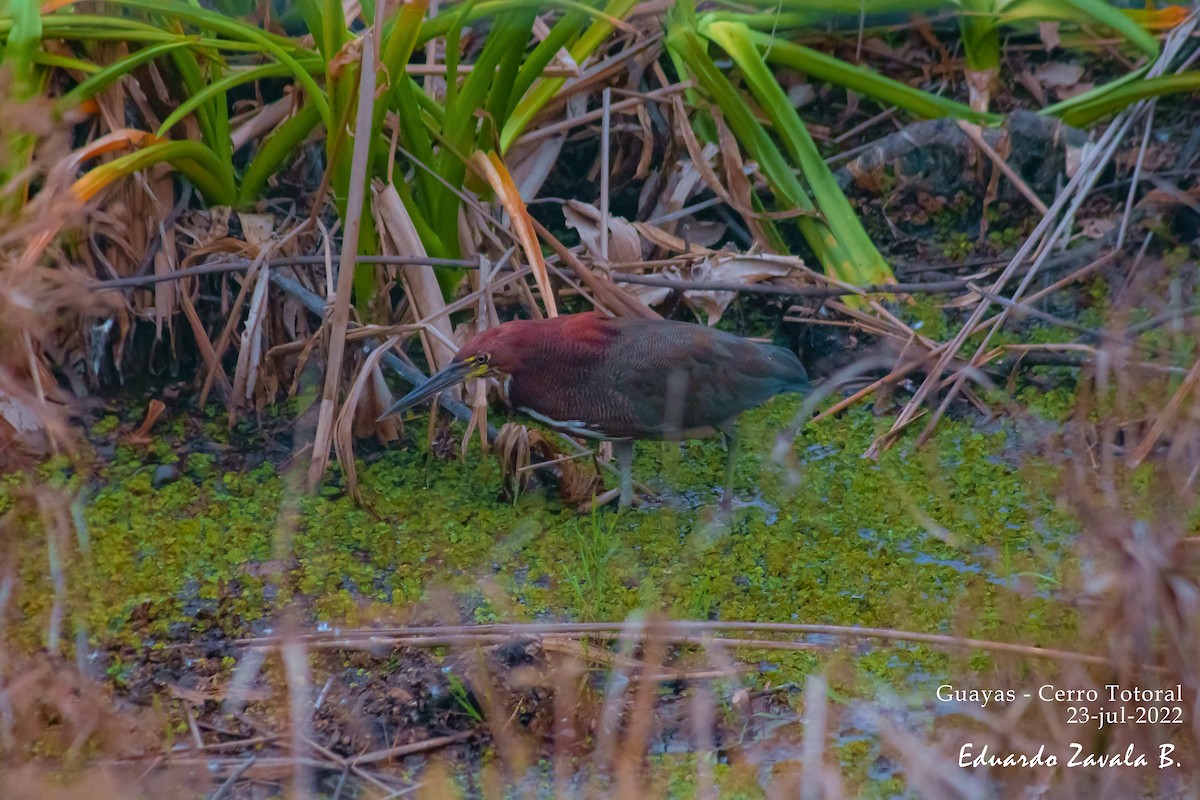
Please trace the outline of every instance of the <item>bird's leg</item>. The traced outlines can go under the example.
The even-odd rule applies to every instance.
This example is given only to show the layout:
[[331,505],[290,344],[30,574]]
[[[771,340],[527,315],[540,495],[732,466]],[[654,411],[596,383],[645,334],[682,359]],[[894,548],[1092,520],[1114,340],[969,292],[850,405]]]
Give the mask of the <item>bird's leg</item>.
[[628,440],[616,441],[612,443],[613,451],[618,467],[620,475],[620,492],[619,507],[626,508],[632,505],[633,494],[632,487],[632,467],[634,452],[633,442]]
[[735,470],[738,448],[738,439],[735,423],[731,421],[719,427],[724,439],[727,451],[727,459],[725,475],[725,483],[720,506],[721,511],[726,512],[731,511],[734,494],[734,484]]

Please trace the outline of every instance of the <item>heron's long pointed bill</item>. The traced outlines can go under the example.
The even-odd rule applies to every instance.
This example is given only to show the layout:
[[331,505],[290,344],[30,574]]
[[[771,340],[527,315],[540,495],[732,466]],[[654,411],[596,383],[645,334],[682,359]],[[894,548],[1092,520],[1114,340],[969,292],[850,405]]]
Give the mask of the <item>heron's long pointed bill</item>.
[[399,413],[449,388],[465,381],[472,376],[477,367],[469,362],[455,362],[429,378],[390,406],[377,420],[377,422]]

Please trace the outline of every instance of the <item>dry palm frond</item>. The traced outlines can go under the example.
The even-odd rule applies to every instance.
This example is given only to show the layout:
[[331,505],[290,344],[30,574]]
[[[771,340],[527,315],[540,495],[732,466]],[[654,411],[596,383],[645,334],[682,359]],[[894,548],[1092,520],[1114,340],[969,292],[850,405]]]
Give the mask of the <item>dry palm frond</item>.
[[[433,268],[425,265],[409,264],[397,269],[406,290],[406,296],[412,304],[417,318],[429,320],[421,338],[432,371],[440,370],[449,364],[456,351],[453,340],[453,333],[449,318],[444,313],[446,303]],[[415,229],[411,218],[393,184],[377,182],[373,188],[372,207],[378,228],[382,232],[387,255],[426,257],[427,253]]]
[[496,453],[501,465],[505,496],[515,499],[528,486],[534,470],[539,467],[553,467],[557,469],[559,493],[564,503],[573,506],[590,499],[603,488],[603,481],[595,471],[577,462],[579,454],[567,455],[541,432],[517,423],[506,423],[500,430],[495,442]]
[[495,441],[496,456],[500,463],[504,491],[507,496],[515,499],[528,485],[532,473],[526,469],[531,463],[530,433],[527,427],[518,423],[509,422],[501,427]]

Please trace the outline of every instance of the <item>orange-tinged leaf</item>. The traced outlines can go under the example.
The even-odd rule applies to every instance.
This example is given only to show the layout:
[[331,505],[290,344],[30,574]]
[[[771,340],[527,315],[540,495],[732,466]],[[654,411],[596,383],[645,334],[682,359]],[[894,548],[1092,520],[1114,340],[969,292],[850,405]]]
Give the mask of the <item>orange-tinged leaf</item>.
[[485,178],[510,216],[544,302],[548,316],[557,317],[557,310],[544,259],[530,216],[516,185],[500,157],[494,152],[476,151],[471,157],[470,162]]
[[97,139],[76,151],[75,157],[81,162],[98,156],[105,153],[127,148],[150,146],[164,140],[152,133],[136,129],[126,129],[116,130]]
[[[97,139],[72,153],[65,166],[73,173],[85,162],[104,154],[129,149],[136,149],[159,143],[164,140],[150,132],[133,129],[119,129]],[[106,169],[107,165],[101,165],[79,178],[72,186],[73,193],[82,201],[87,201],[103,188],[123,174],[119,170]]]
[[127,437],[126,441],[135,444],[148,444],[153,440],[149,433],[166,408],[165,404],[161,400],[152,399],[148,406],[146,414],[140,426]]
[[86,202],[121,175],[117,171],[111,170],[106,171],[100,168],[89,172],[77,180],[72,186],[71,191],[79,201]]
[[1171,30],[1182,22],[1190,12],[1188,8],[1178,5],[1173,5],[1158,9],[1122,9],[1128,17],[1146,30],[1159,32]]

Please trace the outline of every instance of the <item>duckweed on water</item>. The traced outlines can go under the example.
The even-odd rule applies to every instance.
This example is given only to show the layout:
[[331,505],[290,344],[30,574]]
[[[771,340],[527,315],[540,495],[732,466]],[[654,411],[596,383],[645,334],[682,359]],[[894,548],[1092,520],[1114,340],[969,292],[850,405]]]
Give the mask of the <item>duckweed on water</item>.
[[[209,454],[191,455],[178,480],[154,489],[154,468],[167,459],[120,446],[113,461],[97,468],[95,490],[83,513],[95,548],[91,572],[72,564],[73,609],[99,644],[135,637],[168,637],[194,621],[196,605],[218,603],[248,624],[271,612],[263,597],[271,567],[283,568],[288,579],[278,582],[276,602],[305,599],[320,620],[349,623],[420,601],[439,585],[471,596],[483,579],[504,589],[503,610],[481,595],[471,613],[519,619],[621,618],[637,608],[658,608],[686,617],[897,626],[921,630],[948,630],[949,598],[1006,584],[993,555],[1002,551],[1021,554],[1017,570],[1056,571],[1059,541],[1033,532],[1035,518],[1056,535],[1067,528],[1036,481],[1002,459],[1006,435],[951,421],[942,427],[935,451],[908,454],[904,440],[876,462],[859,458],[870,441],[891,423],[860,410],[807,431],[796,442],[802,470],[800,487],[792,488],[785,470],[768,458],[774,432],[788,423],[797,403],[782,399],[744,418],[736,487],[740,498],[761,497],[761,504],[739,510],[730,529],[716,534],[704,521],[716,499],[723,455],[720,441],[639,445],[635,473],[669,496],[662,507],[622,514],[606,511],[580,516],[539,492],[528,493],[514,506],[499,501],[499,471],[476,455],[463,462],[427,459],[421,447],[393,450],[359,470],[368,499],[379,518],[356,506],[333,481],[316,497],[302,499],[290,553],[275,553],[286,482],[268,462],[246,473],[220,471]],[[27,618],[34,626],[47,610],[47,593],[34,589],[25,598]],[[957,535],[956,547],[940,542],[923,529],[921,514]],[[146,626],[135,631],[128,621],[134,608],[144,607]],[[1051,608],[1028,609],[1034,622]]]
[[[947,419],[929,450],[912,453],[908,436],[874,462],[859,455],[892,422],[860,409],[807,430],[796,440],[800,484],[769,457],[774,437],[798,409],[797,398],[781,398],[743,418],[736,487],[739,498],[753,499],[724,530],[706,522],[719,494],[725,454],[719,441],[639,445],[634,472],[668,498],[659,508],[579,515],[542,492],[529,492],[514,505],[500,501],[500,471],[474,449],[466,461],[429,459],[422,444],[389,450],[360,468],[359,481],[375,514],[354,505],[335,476],[317,496],[298,499],[295,528],[281,551],[291,480],[268,461],[244,473],[224,470],[214,455],[190,454],[176,480],[154,488],[155,469],[184,447],[181,441],[163,441],[166,451],[118,446],[112,459],[95,467],[83,515],[91,540],[91,557],[68,562],[68,619],[86,629],[94,646],[112,653],[208,636],[240,637],[261,630],[278,607],[297,601],[319,622],[354,625],[447,614],[434,600],[455,597],[453,612],[461,621],[613,620],[644,608],[684,618],[874,626],[1049,644],[1074,627],[1073,616],[1051,596],[1065,568],[1059,552],[1073,525],[1054,510],[1048,470],[1007,461],[1006,433]],[[880,685],[936,684],[959,656],[922,647],[880,646],[837,655],[853,668],[837,672],[847,691]],[[27,642],[36,645],[48,619],[52,597],[42,536],[30,535],[24,551],[20,600]],[[771,682],[799,681],[819,663],[811,652],[764,651],[743,656],[762,659]],[[969,665],[986,670],[988,659],[976,655]],[[930,534],[939,525],[952,536]]]

